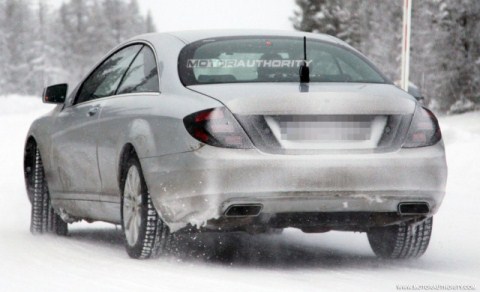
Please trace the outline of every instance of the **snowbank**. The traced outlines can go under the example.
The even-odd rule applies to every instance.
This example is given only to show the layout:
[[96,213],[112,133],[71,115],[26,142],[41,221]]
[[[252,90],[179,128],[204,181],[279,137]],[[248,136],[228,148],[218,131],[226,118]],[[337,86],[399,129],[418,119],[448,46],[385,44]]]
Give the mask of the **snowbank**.
[[122,231],[110,225],[99,223],[92,224],[80,223],[71,225],[71,235],[65,239],[52,236],[32,236],[29,232],[30,206],[24,189],[22,167],[23,144],[28,127],[34,118],[50,110],[53,106],[42,104],[39,98],[14,96],[0,97],[0,132],[2,139],[0,146],[0,247],[0,291],[230,291],[360,291],[397,291],[397,285],[480,285],[480,240],[479,233],[480,211],[480,111],[440,119],[446,145],[449,168],[449,179],[445,201],[434,221],[433,237],[428,250],[422,259],[396,262],[376,259],[370,249],[365,234],[334,232],[309,236],[296,230],[287,230],[281,235],[269,236],[230,235],[185,237],[177,240],[176,249],[168,256],[158,260],[139,261],[129,259],[123,247]]

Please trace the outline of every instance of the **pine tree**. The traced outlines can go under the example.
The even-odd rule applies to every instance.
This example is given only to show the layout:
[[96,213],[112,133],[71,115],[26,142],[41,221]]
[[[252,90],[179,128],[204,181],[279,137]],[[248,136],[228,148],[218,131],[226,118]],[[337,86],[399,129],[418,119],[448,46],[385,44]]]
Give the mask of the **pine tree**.
[[109,51],[121,42],[135,35],[156,30],[150,15],[146,19],[140,14],[137,0],[72,0],[64,2],[56,9],[50,9],[46,0],[0,0],[0,89],[3,94],[13,93],[34,94],[38,95],[45,85],[62,82],[68,82],[71,86],[75,86],[94,64]]
[[[425,51],[431,54],[430,59],[422,62],[425,66],[424,72],[429,83],[425,88],[429,91],[431,98],[435,100],[440,110],[448,110],[453,103],[467,103],[471,101],[478,101],[479,96],[480,82],[478,75],[479,71],[480,45],[478,38],[480,34],[480,2],[472,0],[456,1],[446,0],[431,1],[430,6],[424,11],[432,11],[431,15],[426,15],[425,19],[430,20],[426,29],[420,29],[428,34],[429,42],[422,46],[426,47]],[[418,44],[422,44],[419,39]]]
[[0,1],[0,96],[6,93],[7,85],[7,61],[9,58],[7,47],[7,34],[6,30],[1,28],[5,28],[6,8],[6,4],[4,1]]
[[[367,10],[371,10],[368,19],[368,30],[363,32],[364,39],[362,39],[362,48],[366,50],[362,51],[393,81],[399,80],[400,78],[402,26],[402,7],[400,1],[371,1],[369,7],[362,7]],[[370,9],[373,5],[376,9]]]
[[312,1],[306,0],[296,0],[297,5],[300,7],[300,11],[295,11],[292,20],[294,23],[294,27],[298,30],[317,33],[323,33],[335,36],[354,46],[359,45],[360,41],[360,37],[358,27],[355,23],[358,23],[358,15],[353,8],[358,7],[358,2],[351,0],[344,1],[338,0],[316,0]]
[[32,42],[35,38],[33,31],[34,26],[31,20],[33,17],[30,4],[28,0],[6,0],[4,8],[4,17],[2,27],[4,31],[5,51],[6,60],[5,69],[6,67],[5,84],[4,93],[29,93],[32,89],[32,82],[33,74],[30,69],[34,60],[35,53],[32,47]]
[[317,16],[321,9],[321,5],[325,3],[325,0],[295,0],[298,7],[299,5],[299,10],[294,10],[294,15],[291,19],[293,22],[295,29],[302,31],[309,32],[313,32],[318,29],[316,20]]
[[151,13],[150,9],[147,13],[147,15],[145,23],[145,32],[147,33],[151,33],[156,31],[155,26]]
[[[446,112],[455,102],[473,100],[480,103],[480,31],[480,0],[423,0],[413,1],[410,80],[420,86],[427,102]],[[295,28],[304,31],[329,33],[346,41],[368,56],[384,73],[394,81],[398,80],[400,75],[402,27],[402,1],[358,0],[296,0],[299,9],[294,14],[292,20]]]

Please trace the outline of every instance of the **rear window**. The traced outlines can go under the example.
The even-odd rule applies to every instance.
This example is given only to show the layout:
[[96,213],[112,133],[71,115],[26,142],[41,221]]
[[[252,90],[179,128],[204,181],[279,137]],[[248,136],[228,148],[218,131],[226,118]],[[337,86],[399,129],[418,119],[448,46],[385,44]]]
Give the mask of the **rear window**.
[[[178,68],[181,80],[184,86],[201,84],[256,82],[299,82],[299,70],[304,58],[303,39],[286,37],[236,37],[232,38],[208,39],[195,42],[186,46],[180,53]],[[350,82],[373,83],[386,83],[385,79],[379,71],[362,56],[344,47],[317,40],[307,39],[307,60],[310,70],[310,82]]]

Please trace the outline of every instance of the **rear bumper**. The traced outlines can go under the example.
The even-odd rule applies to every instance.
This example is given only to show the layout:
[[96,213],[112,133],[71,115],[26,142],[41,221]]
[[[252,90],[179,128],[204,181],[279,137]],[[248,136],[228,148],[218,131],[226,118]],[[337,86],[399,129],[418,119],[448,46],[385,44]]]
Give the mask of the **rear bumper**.
[[430,208],[430,214],[434,214],[438,209],[445,194],[447,171],[443,142],[433,146],[413,149],[404,149],[389,153],[362,154],[288,155],[266,154],[254,149],[248,150],[227,149],[205,146],[195,151],[159,157],[141,159],[142,168],[155,206],[169,226],[174,230],[189,224],[204,225],[208,220],[221,217],[230,205],[237,204],[262,204],[262,213],[313,212],[396,212],[400,202],[426,202]]

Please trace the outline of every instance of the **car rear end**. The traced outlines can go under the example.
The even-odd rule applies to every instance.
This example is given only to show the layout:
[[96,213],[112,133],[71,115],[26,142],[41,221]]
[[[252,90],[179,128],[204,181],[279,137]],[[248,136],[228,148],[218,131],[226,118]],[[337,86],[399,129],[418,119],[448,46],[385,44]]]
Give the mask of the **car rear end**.
[[[430,216],[438,210],[445,192],[446,168],[444,149],[436,119],[429,112],[408,98],[399,98],[402,102],[391,103],[388,98],[375,97],[369,102],[376,103],[382,112],[359,106],[351,107],[362,97],[341,97],[341,92],[335,91],[336,99],[327,101],[324,93],[303,98],[287,92],[294,89],[294,85],[284,85],[284,97],[277,95],[278,108],[274,110],[268,104],[257,104],[249,114],[233,97],[225,106],[193,113],[184,119],[185,127],[194,141],[202,143],[202,147],[194,151],[171,155],[149,160],[151,172],[161,183],[152,184],[150,192],[158,194],[158,205],[167,222],[221,228],[241,228],[256,225],[265,226],[309,228],[327,224],[329,228],[360,230],[373,225],[389,224],[421,216]],[[224,90],[234,92],[236,86],[224,86]],[[295,102],[306,105],[295,110]],[[332,216],[331,220],[325,220],[324,216]],[[374,85],[384,87],[392,85]]]
[[[254,41],[223,43],[216,48],[200,51],[204,44],[216,43],[212,39],[184,48],[179,59],[180,76],[185,87],[199,94],[218,101],[218,107],[200,109],[184,118],[185,134],[189,135],[195,150],[142,160],[149,186],[155,205],[166,222],[175,230],[191,225],[208,229],[260,231],[270,228],[296,227],[308,232],[320,232],[330,230],[345,230],[366,231],[375,226],[383,226],[430,217],[438,210],[444,195],[447,172],[444,148],[438,123],[434,115],[407,94],[368,69],[347,58],[354,58],[342,51],[338,57],[359,70],[367,79],[362,81],[352,73],[339,72],[331,74],[314,73],[310,84],[294,82],[299,69],[283,68],[260,73],[258,64],[265,64],[266,51],[277,44],[277,38],[256,37]],[[225,66],[228,62],[220,61],[223,67],[217,71],[218,63],[190,63],[181,60],[233,59],[256,53],[258,49],[255,42],[260,40],[259,46],[265,46],[258,55],[257,70],[253,79],[250,67],[238,72]],[[297,38],[293,49],[280,40],[276,51],[268,56],[296,58]],[[329,54],[335,51],[327,45],[325,49]]]

